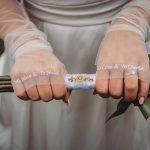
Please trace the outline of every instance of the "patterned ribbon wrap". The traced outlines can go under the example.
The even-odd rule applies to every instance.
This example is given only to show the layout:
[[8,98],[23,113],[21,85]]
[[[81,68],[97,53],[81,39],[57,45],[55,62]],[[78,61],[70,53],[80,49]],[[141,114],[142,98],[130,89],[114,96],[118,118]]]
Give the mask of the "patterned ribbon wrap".
[[94,89],[95,87],[95,80],[96,78],[95,74],[66,74],[64,77],[66,86],[67,88],[72,90],[75,89],[88,89],[86,90]]

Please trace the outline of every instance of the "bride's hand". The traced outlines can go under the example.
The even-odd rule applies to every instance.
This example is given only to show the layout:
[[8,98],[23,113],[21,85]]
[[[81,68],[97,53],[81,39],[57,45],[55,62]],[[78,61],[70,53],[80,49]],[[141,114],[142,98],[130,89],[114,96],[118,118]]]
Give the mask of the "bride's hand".
[[69,94],[67,91],[64,80],[63,75],[67,73],[65,66],[61,63],[53,53],[48,51],[42,50],[35,51],[29,52],[22,55],[16,58],[16,60],[11,72],[11,76],[12,80],[13,88],[16,95],[17,96],[22,99],[25,100],[31,99],[32,100],[38,100],[42,99],[44,101],[49,101],[53,99],[53,98],[58,99],[63,99],[64,102],[68,102],[67,101]]
[[[123,96],[124,100],[128,101],[138,99],[140,104],[142,104],[147,97],[149,88],[149,60],[147,52],[145,45],[145,43],[138,34],[130,31],[125,31],[117,30],[119,31],[114,31],[107,33],[104,39],[101,47],[100,52],[97,58],[97,62],[96,83],[96,88],[95,92],[99,94],[99,95],[103,97],[107,97],[111,96],[114,98],[119,98]],[[127,76],[128,73],[133,71],[137,72],[136,73],[136,74],[131,76]],[[138,66],[138,69],[136,69],[132,66]],[[118,68],[120,69],[116,68],[115,64],[120,67]],[[122,67],[126,65],[126,68]],[[110,66],[108,67],[105,66]]]

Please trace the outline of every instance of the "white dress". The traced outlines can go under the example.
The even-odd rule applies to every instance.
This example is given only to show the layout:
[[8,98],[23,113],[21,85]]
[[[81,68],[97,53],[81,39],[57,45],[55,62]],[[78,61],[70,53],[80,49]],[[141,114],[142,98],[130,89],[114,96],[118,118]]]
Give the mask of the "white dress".
[[[21,101],[12,93],[4,93],[0,95],[0,150],[150,150],[150,121],[145,121],[145,120],[138,109],[131,106],[124,115],[117,117],[106,124],[105,122],[108,116],[116,109],[116,105],[118,101],[112,98],[103,98],[97,95],[96,96],[92,95],[92,91],[77,90],[72,92],[70,99],[72,105],[68,106],[61,101],[55,100],[48,103],[41,102]],[[48,36],[48,40],[51,44],[56,55],[65,65],[69,73],[95,73],[96,71],[95,61],[99,46],[105,34],[107,28],[111,20],[115,14],[120,11],[121,7],[131,0],[26,0],[25,5],[26,9],[29,14],[31,19],[35,22],[39,29],[45,32]],[[3,75],[10,74],[10,71],[14,63],[8,58],[7,53],[4,53],[0,63],[0,74]]]

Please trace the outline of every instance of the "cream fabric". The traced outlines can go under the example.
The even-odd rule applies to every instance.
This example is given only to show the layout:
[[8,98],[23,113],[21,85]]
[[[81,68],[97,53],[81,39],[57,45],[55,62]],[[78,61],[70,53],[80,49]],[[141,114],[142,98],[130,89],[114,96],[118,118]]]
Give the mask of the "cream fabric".
[[[145,121],[139,110],[131,106],[129,110],[123,115],[110,121],[106,124],[105,122],[107,117],[115,110],[118,100],[111,98],[106,99],[98,96],[99,95],[93,96],[91,91],[76,90],[72,92],[70,99],[72,105],[68,106],[61,101],[54,100],[54,101],[48,103],[40,102],[27,102],[19,100],[13,93],[4,93],[0,95],[0,150],[79,150],[145,150],[149,150],[150,146],[150,132],[149,125],[150,121]],[[92,73],[96,72],[95,60],[99,46],[105,34],[106,30],[109,25],[109,22],[113,17],[128,0],[102,0],[101,2],[86,0],[81,1],[69,0],[42,0],[44,1],[36,0],[28,1],[24,2],[32,20],[37,26],[47,34],[48,40],[51,44],[55,54],[66,66],[69,73]],[[70,16],[68,22],[66,16],[53,15],[54,13],[52,8],[56,8],[55,12],[60,9],[63,10],[61,14],[70,14],[72,9],[67,8],[61,4],[70,5],[78,5],[79,8],[81,4],[86,6],[87,3],[99,3],[96,8],[93,4],[94,11],[93,9],[92,12],[99,11],[100,8],[103,8],[103,11],[98,13],[96,18],[90,17],[88,7],[87,7],[88,17],[84,17],[74,15],[80,20],[73,21]],[[9,58],[6,52],[1,59],[0,65],[0,74],[10,74],[10,71],[13,65],[13,61],[9,59]],[[82,8],[74,10],[76,14],[83,10]],[[92,21],[99,17],[100,21]],[[105,11],[110,13],[105,17]],[[60,4],[59,8],[53,6]],[[62,16],[66,17],[63,20]],[[57,20],[54,18],[58,16]]]

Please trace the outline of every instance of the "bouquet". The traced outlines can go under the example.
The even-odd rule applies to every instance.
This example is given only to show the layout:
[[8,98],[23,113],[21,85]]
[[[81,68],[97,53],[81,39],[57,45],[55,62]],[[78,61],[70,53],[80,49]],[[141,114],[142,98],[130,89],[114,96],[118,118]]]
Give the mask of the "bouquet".
[[[66,78],[65,76],[65,81],[67,85],[68,88],[73,89],[78,89],[82,88],[85,89],[89,89],[94,88],[94,78],[95,78],[94,74],[90,75],[86,74],[76,74],[70,75],[72,74],[67,74]],[[136,100],[128,102],[124,101],[124,99],[122,99],[118,102],[117,109],[106,121],[106,122],[112,118],[120,115],[124,113],[132,103],[135,106],[139,107],[140,110],[145,118],[147,120],[150,115],[150,91],[149,91],[147,100],[145,101],[143,105],[140,105],[138,102],[138,100]],[[7,76],[0,76],[0,93],[3,92],[13,92],[13,87],[11,83],[11,79],[10,76],[6,75]]]
[[[131,104],[138,107],[146,120],[147,119],[150,117],[150,91],[149,89],[148,97],[146,101],[145,101],[143,105],[140,105],[138,102],[138,100],[136,100],[128,102],[124,101],[123,97],[119,102],[118,102],[116,111],[106,120],[106,122],[111,119],[124,113],[125,113],[128,108]],[[94,74],[89,75],[87,74],[78,74],[70,75],[68,74],[65,79],[66,82],[68,86],[68,88],[73,89],[77,89],[81,88],[86,89],[94,88],[95,76]],[[11,83],[11,79],[9,75],[4,75],[6,76],[0,76],[0,93],[5,92],[14,92],[13,87]],[[0,38],[0,56],[4,51],[4,44],[2,40]],[[150,59],[150,54],[149,57]]]

